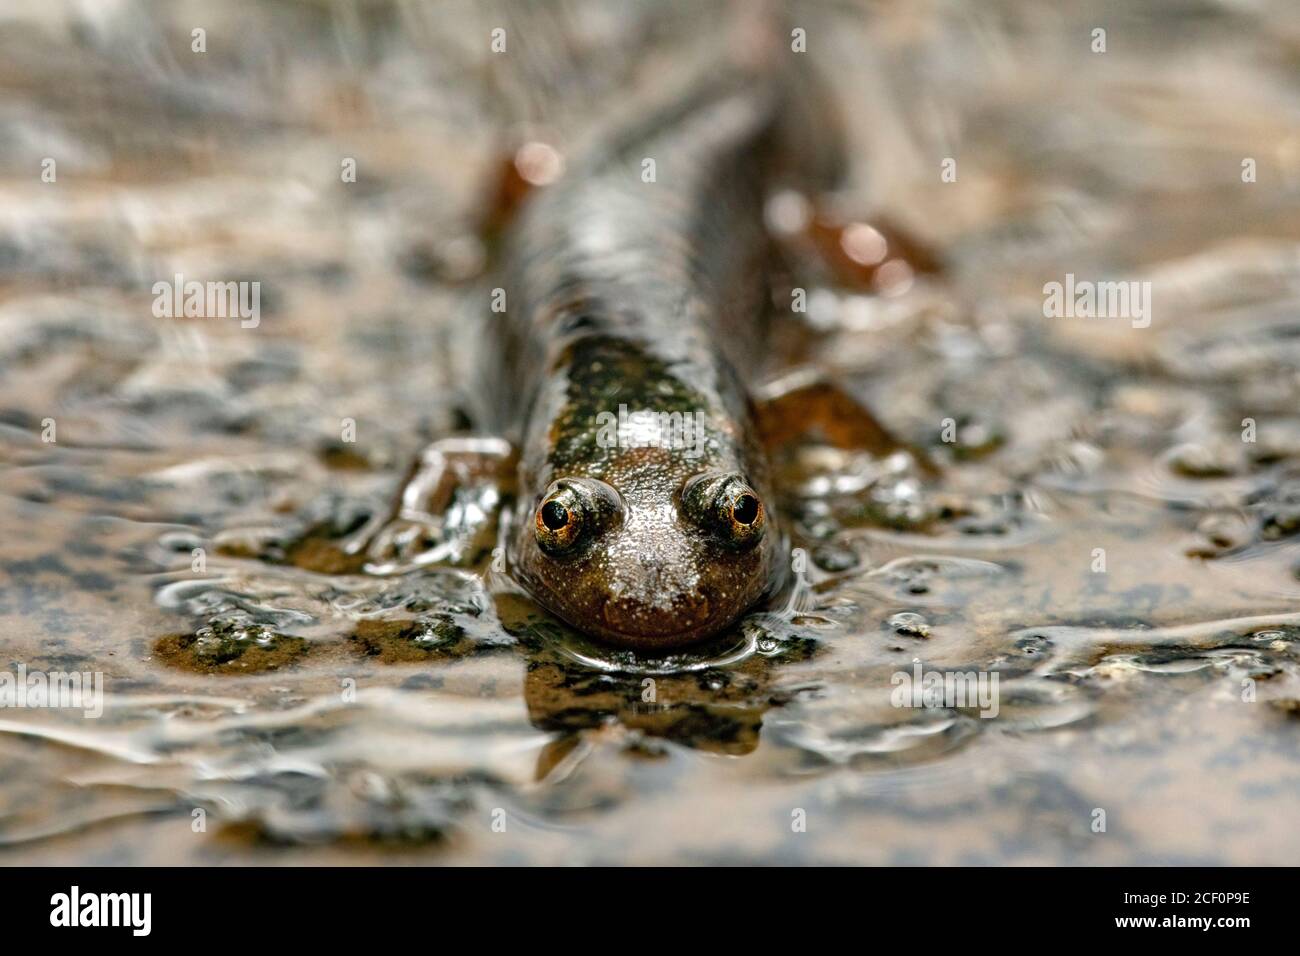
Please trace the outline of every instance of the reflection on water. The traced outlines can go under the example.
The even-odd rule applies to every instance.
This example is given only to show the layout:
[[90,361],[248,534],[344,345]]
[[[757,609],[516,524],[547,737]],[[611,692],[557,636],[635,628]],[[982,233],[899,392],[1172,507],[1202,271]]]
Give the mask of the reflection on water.
[[[828,284],[809,290],[815,360],[838,368],[894,427],[941,462],[943,477],[928,484],[856,455],[804,447],[779,463],[807,570],[796,588],[705,648],[657,661],[603,648],[557,626],[482,561],[463,568],[369,568],[353,544],[383,515],[410,462],[428,441],[457,429],[458,282],[486,257],[472,230],[513,119],[566,143],[594,110],[711,36],[697,7],[567,3],[541,19],[509,5],[441,4],[437,15],[402,4],[17,4],[0,15],[0,615],[6,669],[103,671],[106,711],[0,709],[0,859],[10,862],[422,861],[481,862],[1293,862],[1300,851],[1300,310],[1300,26],[1292,3],[1149,3],[808,5],[795,14],[849,121],[856,166],[847,206],[900,224],[939,252],[945,267],[875,296]],[[151,286],[175,275],[261,283],[261,322],[153,317]],[[1043,286],[1067,278],[1151,282],[1152,321],[1043,317]],[[914,669],[999,676],[998,716],[967,706],[895,707],[896,676]],[[513,32],[514,59],[492,59],[484,38],[501,22]],[[206,53],[191,53],[193,27],[206,29]],[[1095,27],[1107,29],[1107,52],[1092,52]]]

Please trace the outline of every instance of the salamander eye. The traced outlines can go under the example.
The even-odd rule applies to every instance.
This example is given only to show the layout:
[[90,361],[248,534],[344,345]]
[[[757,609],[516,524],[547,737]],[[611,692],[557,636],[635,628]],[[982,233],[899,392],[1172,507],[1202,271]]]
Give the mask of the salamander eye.
[[765,510],[760,498],[744,479],[737,475],[725,474],[706,474],[690,479],[683,488],[683,504],[686,515],[702,526],[711,530],[726,543],[737,548],[749,548],[761,540],[765,527]]
[[553,532],[557,532],[568,526],[573,520],[573,515],[559,500],[553,500],[546,503],[540,510],[540,519],[547,529]]
[[732,519],[740,525],[749,526],[761,518],[762,512],[761,505],[756,497],[747,493],[740,495],[732,505],[731,512]]
[[605,483],[592,479],[563,479],[552,484],[535,512],[534,527],[537,542],[543,551],[554,556],[571,552],[585,539],[609,524],[612,519],[623,510],[616,491]]
[[535,529],[538,542],[542,549],[550,553],[564,553],[577,544],[583,525],[582,507],[570,489],[560,489],[545,500],[537,510],[535,518]]

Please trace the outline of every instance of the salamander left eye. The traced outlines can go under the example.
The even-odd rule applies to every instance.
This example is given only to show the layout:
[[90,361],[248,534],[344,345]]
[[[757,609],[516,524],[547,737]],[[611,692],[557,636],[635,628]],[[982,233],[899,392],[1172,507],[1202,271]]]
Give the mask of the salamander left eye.
[[571,489],[561,488],[545,500],[536,512],[535,529],[537,540],[543,550],[553,554],[563,553],[573,548],[579,540],[584,523],[581,503],[576,498]]
[[540,519],[547,529],[553,532],[559,531],[568,526],[573,519],[572,513],[561,503],[553,500],[546,503],[540,511]]
[[595,535],[617,519],[622,512],[622,501],[612,487],[599,480],[583,478],[566,478],[553,483],[537,508],[534,518],[534,533],[539,546],[545,552],[556,557],[575,551],[583,541]]
[[726,543],[738,548],[748,548],[761,540],[765,525],[765,510],[760,498],[744,479],[737,475],[707,474],[690,479],[683,488],[682,499],[685,513],[698,524],[711,530]]

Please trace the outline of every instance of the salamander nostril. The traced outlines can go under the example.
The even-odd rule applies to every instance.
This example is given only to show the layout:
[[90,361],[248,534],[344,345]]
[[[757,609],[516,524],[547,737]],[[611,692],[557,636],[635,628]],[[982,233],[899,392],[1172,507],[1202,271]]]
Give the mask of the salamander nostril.
[[556,501],[550,501],[544,505],[541,511],[541,516],[544,526],[553,531],[557,531],[565,527],[569,520],[569,512],[563,505]]
[[759,506],[758,500],[752,495],[746,494],[740,496],[734,504],[732,512],[733,518],[739,523],[745,525],[751,524],[758,518]]

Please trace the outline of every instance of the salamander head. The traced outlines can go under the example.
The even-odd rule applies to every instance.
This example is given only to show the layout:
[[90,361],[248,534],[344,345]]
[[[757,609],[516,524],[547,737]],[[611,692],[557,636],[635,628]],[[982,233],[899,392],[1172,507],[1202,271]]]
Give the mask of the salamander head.
[[516,572],[535,598],[578,629],[618,645],[640,650],[659,651],[687,646],[720,632],[763,595],[772,581],[778,541],[761,494],[739,473],[707,472],[664,481],[668,471],[647,463],[609,478],[618,486],[596,478],[575,475],[554,481],[524,514],[514,547]]

